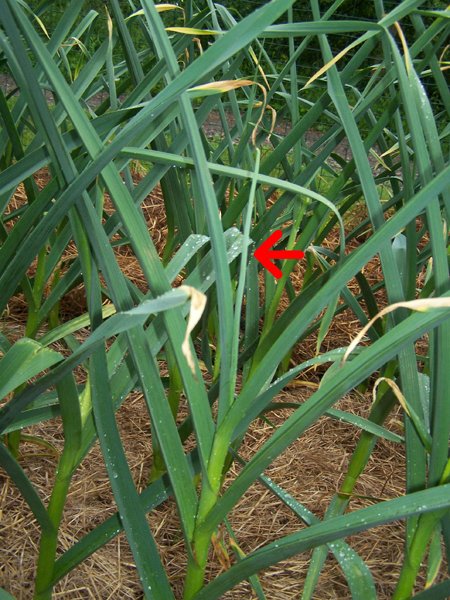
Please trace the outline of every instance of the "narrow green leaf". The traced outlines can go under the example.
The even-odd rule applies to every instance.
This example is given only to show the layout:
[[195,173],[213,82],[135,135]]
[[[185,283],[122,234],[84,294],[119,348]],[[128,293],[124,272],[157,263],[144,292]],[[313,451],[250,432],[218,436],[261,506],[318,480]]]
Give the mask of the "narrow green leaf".
[[19,490],[32,511],[36,519],[43,530],[52,530],[53,526],[50,520],[46,509],[36,490],[20,465],[7,448],[0,441],[0,463],[2,467],[11,478],[15,485]]

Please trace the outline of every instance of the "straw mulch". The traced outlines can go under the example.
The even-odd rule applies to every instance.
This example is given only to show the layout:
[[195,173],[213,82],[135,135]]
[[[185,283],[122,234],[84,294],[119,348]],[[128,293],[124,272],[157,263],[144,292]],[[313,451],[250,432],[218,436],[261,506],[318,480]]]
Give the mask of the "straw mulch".
[[[273,481],[281,485],[317,516],[322,517],[332,496],[339,488],[358,438],[358,431],[349,425],[324,416],[282,454],[266,472]],[[5,474],[0,471],[0,545],[2,553],[0,584],[19,600],[32,598],[34,573],[39,541],[39,529],[29,509]],[[70,600],[87,599],[142,599],[135,566],[123,533],[93,555],[57,585],[54,597]],[[116,510],[100,451],[97,443],[75,474],[67,502],[60,534],[60,550],[64,551]],[[260,483],[255,483],[229,516],[240,550],[247,553],[269,542],[304,527],[282,503]],[[376,582],[378,598],[391,598],[400,569],[403,551],[403,523],[397,523],[360,534],[348,540],[368,565]],[[353,510],[379,500],[397,497],[404,492],[405,457],[401,446],[380,440],[364,473],[359,480],[351,506]],[[148,416],[142,395],[134,392],[119,410],[117,416],[122,438],[137,488],[140,492],[147,485],[151,464],[151,445]],[[151,513],[148,520],[158,544],[177,597],[181,598],[185,564],[185,551],[174,502],[168,501]],[[312,553],[304,553],[279,564],[259,576],[268,599],[279,600],[299,599]],[[46,502],[49,498],[57,459],[55,454],[34,443],[23,442],[20,462]],[[317,600],[350,598],[350,593],[336,561],[330,554],[316,592]],[[259,419],[251,427],[241,448],[241,456],[248,460],[290,412],[285,409],[269,414],[270,423]],[[163,197],[157,192],[147,200],[143,208],[158,252],[163,249],[165,233]],[[348,344],[356,332],[357,324],[348,313],[341,313],[321,350]],[[319,384],[322,371],[318,369],[296,381],[277,399],[281,401],[303,402]],[[141,289],[145,290],[145,281],[131,249],[123,247],[116,250],[120,266]],[[62,449],[62,429],[59,419],[28,429],[27,433],[43,438],[58,450]],[[209,577],[213,577],[224,570],[233,556],[227,531],[223,530],[220,535],[228,554],[217,550],[211,552]],[[366,417],[370,408],[371,395],[354,393],[342,400],[338,407]],[[23,321],[27,309],[19,295],[9,307],[8,322],[17,337],[23,334]],[[63,302],[62,309],[67,318],[85,311],[82,289],[77,289]],[[294,362],[315,353],[316,337],[312,336],[294,352]],[[250,599],[254,597],[246,582],[225,595],[226,599]],[[389,420],[388,427],[401,433],[401,414],[397,411]],[[234,464],[229,475],[229,481],[235,477],[240,467]],[[379,277],[379,266],[374,262],[371,277]],[[301,276],[301,264],[293,275],[294,281]],[[335,238],[329,244],[335,246]]]

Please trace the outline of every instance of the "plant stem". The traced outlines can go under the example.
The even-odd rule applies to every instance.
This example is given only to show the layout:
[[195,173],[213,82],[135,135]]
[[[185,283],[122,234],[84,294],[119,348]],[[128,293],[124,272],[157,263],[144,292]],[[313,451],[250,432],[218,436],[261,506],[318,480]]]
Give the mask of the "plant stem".
[[405,557],[397,586],[391,600],[406,600],[412,597],[415,582],[425,553],[434,531],[440,520],[447,511],[443,510],[436,513],[427,513],[422,515],[419,520],[412,540]]
[[184,600],[190,600],[202,589],[210,544],[214,528],[205,527],[205,520],[217,501],[222,482],[224,467],[227,457],[232,432],[229,428],[225,427],[217,432],[211,453],[211,459],[208,468],[208,480],[203,482],[197,517],[197,524],[194,533],[192,545],[194,557],[189,562],[185,581]]
[[53,586],[52,582],[58,539],[58,533],[66,499],[73,472],[73,456],[67,452],[63,452],[57,469],[55,481],[50,500],[48,510],[48,514],[53,528],[42,532],[40,542],[34,600],[47,600],[51,599]]
[[[405,553],[405,559],[402,568],[397,586],[393,596],[393,600],[406,600],[412,596],[414,585],[427,548],[431,540],[435,530],[439,523],[449,511],[444,509],[433,513],[426,513],[420,516],[410,544]],[[450,460],[448,460],[439,484],[443,485],[449,481],[450,477]]]
[[184,591],[183,600],[192,600],[195,596],[203,587],[205,571],[207,562],[208,553],[211,541],[211,535],[206,533],[197,537],[195,545],[195,558],[191,558],[188,562],[188,566]]

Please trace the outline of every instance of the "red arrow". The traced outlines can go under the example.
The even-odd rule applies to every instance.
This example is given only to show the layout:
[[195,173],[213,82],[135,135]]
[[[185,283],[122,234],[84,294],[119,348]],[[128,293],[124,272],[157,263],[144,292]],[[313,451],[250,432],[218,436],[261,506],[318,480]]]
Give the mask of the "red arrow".
[[272,261],[272,259],[291,259],[298,260],[304,258],[304,252],[299,250],[274,250],[270,249],[282,238],[282,230],[276,230],[255,250],[254,255],[255,257],[275,278],[280,279],[282,276],[282,272]]

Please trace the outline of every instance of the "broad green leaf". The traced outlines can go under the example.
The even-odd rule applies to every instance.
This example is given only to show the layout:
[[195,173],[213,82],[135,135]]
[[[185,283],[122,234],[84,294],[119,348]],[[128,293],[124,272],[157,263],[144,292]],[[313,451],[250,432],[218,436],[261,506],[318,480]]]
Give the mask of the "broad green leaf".
[[225,573],[221,575],[197,594],[196,599],[201,600],[213,600],[219,597],[243,579],[273,564],[324,543],[331,542],[342,538],[343,534],[349,536],[361,531],[400,519],[430,511],[446,510],[450,505],[450,484],[414,493],[388,501],[319,523],[297,533],[292,534],[271,543],[249,555]]
[[92,398],[93,408],[99,435],[99,439],[112,488],[130,545],[139,573],[143,587],[143,591],[146,598],[174,598],[168,579],[161,562],[157,547],[139,503],[139,498],[131,475],[114,416],[112,402],[104,402],[105,398],[110,399],[110,388],[107,375],[105,352],[100,350],[93,355],[91,374]]
[[447,600],[448,596],[450,592],[450,578],[444,581],[431,587],[430,588],[418,593],[413,597],[417,600]]
[[[13,344],[0,361],[0,397],[3,397],[36,375],[60,362],[63,358],[61,354],[49,348],[47,348],[32,339],[24,338]],[[20,369],[16,368],[20,364]]]
[[[376,599],[376,592],[372,576],[367,566],[358,554],[347,544],[343,540],[338,540],[327,545],[330,552],[332,552],[338,562],[345,576],[353,598],[357,600],[362,597]],[[273,482],[269,477],[262,475],[259,479],[261,483],[280,499],[291,511],[308,526],[321,522],[315,515],[304,506],[297,501],[294,497],[281,487]],[[240,459],[241,464],[245,464],[244,460]]]

